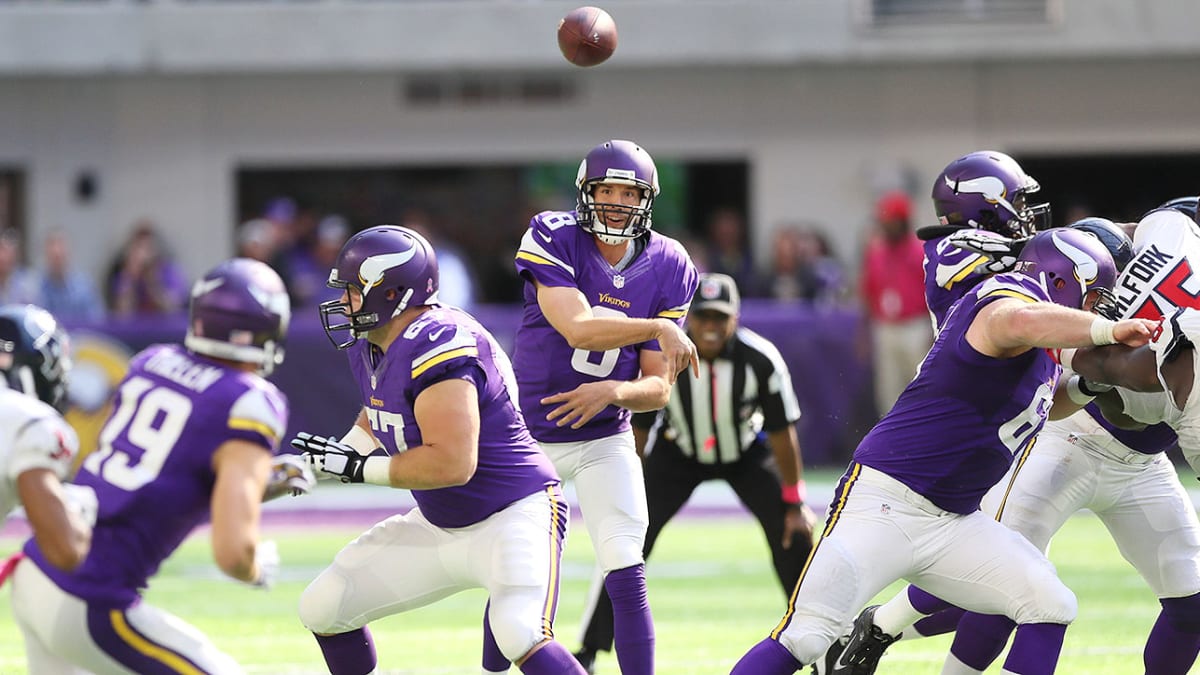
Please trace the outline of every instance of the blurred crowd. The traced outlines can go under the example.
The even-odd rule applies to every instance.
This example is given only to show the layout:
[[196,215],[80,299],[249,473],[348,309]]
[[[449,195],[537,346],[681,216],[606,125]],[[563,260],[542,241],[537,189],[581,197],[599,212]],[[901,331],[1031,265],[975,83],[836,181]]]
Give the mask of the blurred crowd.
[[[772,231],[766,260],[755,257],[745,214],[733,208],[720,208],[709,214],[698,234],[675,232],[702,272],[724,273],[734,278],[745,297],[828,306],[860,304],[873,332],[910,334],[908,352],[923,353],[927,321],[921,296],[923,275],[921,245],[913,233],[911,198],[895,191],[878,198],[872,222],[863,227],[857,259],[848,264],[831,247],[823,228],[817,223],[798,221],[781,224]],[[115,251],[102,278],[96,279],[72,265],[70,239],[57,229],[43,236],[39,261],[28,263],[22,259],[23,243],[16,229],[0,230],[0,303],[35,303],[66,320],[97,320],[102,318],[176,313],[186,309],[190,279],[170,251],[169,230],[146,218],[131,225],[124,243]],[[271,199],[236,228],[236,254],[268,263],[285,280],[294,308],[311,307],[339,295],[325,285],[333,261],[350,234],[373,223],[351,223],[338,214],[300,207],[290,196]],[[518,303],[521,284],[511,263],[525,222],[513,224],[511,241],[499,243],[500,230],[464,237],[458,228],[446,227],[428,212],[414,209],[404,212],[400,223],[418,230],[430,239],[438,250],[444,302],[468,308],[480,303]],[[874,359],[897,364],[898,376],[877,386],[881,410],[908,380],[908,359],[884,358],[877,352]],[[866,343],[860,352],[864,359],[873,358]]]

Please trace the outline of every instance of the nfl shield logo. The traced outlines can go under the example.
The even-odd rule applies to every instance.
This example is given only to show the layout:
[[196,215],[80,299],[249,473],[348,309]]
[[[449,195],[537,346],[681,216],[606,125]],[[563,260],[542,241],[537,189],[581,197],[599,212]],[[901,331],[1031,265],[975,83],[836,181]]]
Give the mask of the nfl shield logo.
[[614,275],[613,280],[613,284],[615,288],[620,289],[624,287],[625,281],[623,275]]

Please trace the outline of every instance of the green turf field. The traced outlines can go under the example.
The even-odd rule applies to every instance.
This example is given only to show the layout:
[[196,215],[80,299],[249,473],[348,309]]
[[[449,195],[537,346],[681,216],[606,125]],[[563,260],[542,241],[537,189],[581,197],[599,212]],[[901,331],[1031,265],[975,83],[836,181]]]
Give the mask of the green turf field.
[[[766,547],[752,519],[731,516],[711,519],[685,518],[671,524],[663,534],[648,569],[658,634],[658,674],[669,675],[726,673],[740,655],[769,631],[780,617],[784,600],[768,567]],[[212,565],[206,537],[193,537],[170,559],[150,588],[147,599],[196,625],[254,674],[325,673],[318,648],[296,619],[295,608],[300,591],[341,545],[357,534],[357,530],[302,530],[269,528],[266,535],[278,541],[285,565],[284,582],[265,594],[223,579]],[[1101,523],[1089,514],[1074,517],[1055,541],[1052,555],[1063,578],[1080,597],[1080,618],[1068,631],[1059,673],[1122,674],[1141,672],[1141,645],[1157,614],[1157,604],[1136,574],[1120,558]],[[372,625],[383,673],[478,673],[482,593],[469,591],[408,615],[393,617]],[[578,624],[591,569],[590,548],[584,528],[575,528],[568,543],[558,623],[558,636],[571,650],[577,647]],[[880,667],[880,675],[938,672],[950,639],[944,637],[895,645]],[[21,639],[9,612],[10,595],[0,590],[0,675],[26,674]],[[603,654],[597,670],[604,675],[617,675],[615,659]],[[13,550],[19,542],[0,538],[0,554]]]

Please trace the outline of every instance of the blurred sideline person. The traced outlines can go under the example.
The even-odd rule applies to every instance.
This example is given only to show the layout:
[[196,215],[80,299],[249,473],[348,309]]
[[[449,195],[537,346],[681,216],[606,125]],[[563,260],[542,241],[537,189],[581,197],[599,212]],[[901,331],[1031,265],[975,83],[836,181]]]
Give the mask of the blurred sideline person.
[[326,332],[338,349],[347,350],[351,369],[364,404],[352,429],[340,441],[304,433],[292,441],[319,473],[351,483],[370,483],[411,490],[418,507],[380,522],[345,547],[303,592],[299,605],[300,621],[314,633],[332,675],[364,675],[375,671],[377,658],[368,622],[422,607],[463,590],[482,587],[490,594],[484,625],[493,627],[497,648],[529,675],[584,673],[566,648],[553,640],[560,562],[569,513],[557,474],[528,432],[518,408],[515,380],[507,357],[490,334],[465,311],[438,303],[439,281],[436,253],[425,239],[409,228],[384,225],[366,229],[347,240],[330,274],[329,285],[343,290],[341,299],[321,304],[320,313]]
[[[532,434],[563,477],[574,480],[580,506],[613,607],[616,656],[624,675],[648,675],[654,672],[654,627],[646,589],[643,553],[648,520],[643,474],[630,425],[630,414],[664,408],[678,373],[690,366],[698,368],[696,349],[681,326],[697,284],[697,271],[680,243],[651,229],[652,207],[659,190],[658,174],[651,155],[631,141],[611,140],[592,148],[581,162],[576,181],[578,203],[575,212],[542,211],[532,218],[516,256],[516,267],[524,282],[524,312],[515,340],[514,365],[520,390],[521,407]],[[504,665],[484,641],[484,669],[504,673]]]
[[[1103,387],[1073,378],[1072,393],[1087,408],[1061,420],[1048,422],[1033,446],[989,492],[982,502],[982,510],[1021,534],[1045,553],[1053,536],[1074,512],[1087,507],[1102,520],[1125,558],[1135,567],[1159,599],[1163,608],[1146,642],[1143,658],[1148,672],[1167,675],[1188,673],[1200,649],[1200,523],[1172,462],[1164,453],[1176,442],[1176,434],[1164,423],[1132,430],[1116,427],[1090,399]],[[1121,316],[1154,319],[1180,299],[1173,270],[1200,262],[1200,231],[1190,219],[1173,210],[1159,210],[1146,215],[1134,245],[1118,225],[1102,218],[1086,218],[1069,226],[1098,235],[1120,263],[1115,298]],[[847,672],[872,672],[887,645],[898,638],[911,639],[958,629],[944,673],[981,673],[1001,653],[1013,625],[1007,617],[962,613],[958,608],[945,609],[909,629],[910,623],[940,608],[937,600],[911,587],[877,608],[869,607],[854,628],[864,653],[846,653],[842,661],[858,668]]]
[[[261,500],[275,493],[273,456],[286,423],[287,404],[283,395],[264,378],[281,360],[289,317],[288,298],[281,279],[265,264],[236,258],[219,264],[192,287],[189,328],[183,344],[154,344],[135,356],[117,391],[112,413],[101,433],[98,448],[86,457],[74,481],[96,493],[98,509],[91,551],[84,563],[70,573],[54,569],[38,540],[30,540],[13,575],[13,611],[24,636],[30,672],[156,673],[239,673],[241,668],[192,625],[143,601],[142,591],[163,562],[196,527],[211,519],[212,554],[219,568],[228,576],[258,588],[271,585],[279,563],[273,542],[259,542]],[[285,490],[305,491],[311,484],[311,473],[287,472],[288,462],[280,461]],[[291,468],[304,466],[295,456]]]
[[[635,446],[643,456],[650,522],[643,553],[647,559],[661,530],[684,506],[699,483],[718,479],[726,481],[761,525],[771,552],[774,569],[786,595],[794,588],[810,552],[815,515],[804,504],[803,468],[795,426],[801,414],[787,366],[775,346],[749,329],[737,326],[740,304],[738,288],[732,278],[723,274],[703,274],[687,317],[688,333],[699,349],[701,377],[678,379],[665,410],[633,415]],[[586,617],[580,661],[590,670],[597,651],[612,649],[612,604],[598,578],[591,589],[595,598]]]
[[865,436],[835,493],[827,524],[779,625],[732,669],[734,675],[770,675],[790,673],[824,658],[827,649],[848,626],[855,611],[890,583],[901,577],[961,606],[987,613],[1011,613],[1019,625],[1004,671],[1035,675],[1053,673],[1067,626],[1078,610],[1074,594],[1056,577],[1053,566],[1029,541],[978,511],[981,498],[1036,435],[1051,411],[1061,368],[1046,349],[1121,342],[1137,347],[1148,341],[1155,322],[1145,320],[1111,321],[1088,311],[1109,294],[1117,275],[1112,257],[1093,235],[1063,228],[1036,235],[1025,246],[1013,273],[995,276],[974,287],[952,307],[935,342],[917,375],[889,413]]
[[[77,436],[60,414],[66,406],[66,385],[71,366],[68,337],[51,314],[33,305],[7,305],[0,308],[0,472],[0,522],[19,505],[23,506],[35,540],[46,555],[47,562],[57,568],[69,571],[79,566],[87,554],[91,539],[91,525],[95,517],[95,498],[89,491],[74,489],[61,483],[70,475],[79,450]],[[0,585],[23,554],[18,553],[0,571]]]
[[888,411],[915,374],[932,341],[932,336],[922,292],[924,281],[922,267],[924,256],[921,242],[911,230],[911,199],[904,192],[890,192],[879,199],[876,209],[876,230],[867,243],[863,256],[860,291],[873,347],[872,365],[877,413],[880,418]]

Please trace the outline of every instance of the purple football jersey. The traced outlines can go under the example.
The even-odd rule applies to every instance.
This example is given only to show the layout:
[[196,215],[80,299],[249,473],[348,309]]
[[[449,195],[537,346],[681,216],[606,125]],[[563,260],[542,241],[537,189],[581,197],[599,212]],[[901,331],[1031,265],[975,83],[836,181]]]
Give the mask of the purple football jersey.
[[179,345],[154,345],[142,351],[131,360],[130,370],[117,389],[112,413],[99,435],[98,448],[85,458],[74,482],[95,489],[99,508],[89,556],[75,572],[64,572],[48,564],[32,538],[25,546],[25,553],[65,591],[90,602],[122,608],[133,603],[161,564],[196,527],[209,521],[211,494],[216,478],[212,465],[213,454],[224,442],[237,439],[260,445],[274,454],[286,426],[288,410],[285,396],[267,380],[191,353]]
[[1061,368],[1045,349],[1032,349],[1014,358],[998,359],[982,355],[968,344],[965,333],[981,308],[1001,297],[1015,297],[1033,301],[1048,301],[1048,294],[1036,281],[1022,274],[1001,274],[979,284],[954,305],[918,373],[886,416],[867,434],[854,453],[854,460],[889,474],[946,511],[965,514],[977,510],[984,493],[1004,475],[1016,455],[1032,442],[1048,416]]
[[928,307],[932,315],[935,331],[940,329],[952,305],[980,282],[987,278],[988,272],[980,267],[989,261],[982,255],[959,248],[948,241],[946,236],[924,242],[925,258],[925,296]]
[[438,382],[458,378],[470,380],[478,390],[480,429],[477,466],[473,477],[463,486],[411,491],[424,516],[437,527],[456,528],[478,523],[516,501],[560,482],[554,468],[530,435],[517,404],[516,385],[511,364],[491,334],[466,312],[449,306],[438,306],[420,315],[384,353],[363,339],[348,350],[352,373],[359,386],[373,433],[390,455],[424,444],[414,415],[414,404],[422,391]]
[[553,407],[540,404],[541,398],[571,390],[584,383],[606,380],[629,381],[640,375],[639,351],[643,349],[660,350],[657,340],[602,352],[593,352],[571,348],[564,337],[552,327],[540,309],[533,280],[547,287],[575,287],[583,293],[595,316],[617,316],[633,318],[669,318],[682,325],[698,282],[698,274],[685,249],[675,240],[652,231],[644,241],[644,248],[623,270],[617,270],[601,255],[592,234],[578,227],[573,212],[542,212],[533,218],[516,255],[516,268],[525,280],[523,317],[515,339],[514,365],[521,392],[521,408],[535,438],[546,443],[594,440],[629,430],[630,411],[616,406],[608,406],[580,429],[560,428],[545,417]]

